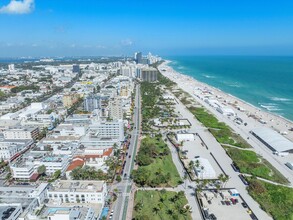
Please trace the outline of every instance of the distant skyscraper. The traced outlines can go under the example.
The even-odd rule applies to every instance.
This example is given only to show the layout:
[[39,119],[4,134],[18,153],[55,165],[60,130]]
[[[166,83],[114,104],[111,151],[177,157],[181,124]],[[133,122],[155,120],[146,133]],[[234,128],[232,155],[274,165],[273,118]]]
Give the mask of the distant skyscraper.
[[142,52],[137,52],[135,55],[135,59],[137,64],[141,64],[142,62],[143,57],[142,56]]
[[87,96],[84,100],[84,110],[90,112],[94,111],[93,110],[101,108],[101,97],[99,95],[93,94],[91,94]]
[[80,73],[80,66],[78,64],[74,64],[73,67],[73,71],[72,69],[73,73]]
[[9,64],[8,66],[9,72],[14,72],[15,68],[15,65],[13,64]]

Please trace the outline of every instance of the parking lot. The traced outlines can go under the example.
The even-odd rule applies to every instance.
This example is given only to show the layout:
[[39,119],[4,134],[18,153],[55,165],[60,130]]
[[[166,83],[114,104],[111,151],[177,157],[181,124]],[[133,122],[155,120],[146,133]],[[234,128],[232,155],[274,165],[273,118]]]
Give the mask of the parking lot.
[[214,159],[211,155],[209,150],[208,150],[203,146],[201,141],[199,137],[195,135],[195,140],[193,141],[185,141],[183,144],[182,150],[184,153],[184,151],[186,152],[185,155],[188,159],[189,160],[196,159],[194,158],[199,157],[207,159],[213,168],[216,174],[216,177],[220,175],[222,172],[220,168]]
[[202,206],[203,213],[206,219],[216,219],[221,220],[232,219],[243,220],[256,219],[254,215],[246,204],[241,198],[241,197],[236,195],[232,195],[228,190],[221,190],[218,194],[210,191],[204,191],[200,194],[202,195],[199,199],[201,200],[200,203]]

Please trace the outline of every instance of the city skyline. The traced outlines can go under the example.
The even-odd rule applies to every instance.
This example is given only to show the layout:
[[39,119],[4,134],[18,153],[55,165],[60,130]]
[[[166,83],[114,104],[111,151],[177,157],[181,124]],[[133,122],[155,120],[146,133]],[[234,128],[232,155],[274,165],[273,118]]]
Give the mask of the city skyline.
[[207,2],[198,1],[190,2],[186,1],[176,2],[161,1],[158,3],[152,0],[147,2],[123,1],[104,2],[91,0],[87,1],[71,1],[65,0],[61,1],[19,0],[6,0],[0,2],[0,25],[4,31],[0,39],[0,57],[41,56],[88,56],[111,55],[132,55],[132,51],[141,51],[145,52],[152,51],[157,54],[166,55],[260,55],[293,55],[293,32],[292,27],[293,14],[291,10],[293,3],[289,1],[272,2],[268,4],[264,1],[255,2],[250,0],[242,3],[230,1],[221,2],[205,1]]

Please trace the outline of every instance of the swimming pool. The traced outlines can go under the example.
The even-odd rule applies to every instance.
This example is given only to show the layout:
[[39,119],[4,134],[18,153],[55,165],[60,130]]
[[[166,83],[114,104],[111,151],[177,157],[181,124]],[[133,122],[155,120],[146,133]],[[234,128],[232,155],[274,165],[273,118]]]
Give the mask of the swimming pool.
[[103,208],[100,219],[104,218],[102,217],[107,217],[109,210],[108,206],[107,208],[106,206],[105,208]]

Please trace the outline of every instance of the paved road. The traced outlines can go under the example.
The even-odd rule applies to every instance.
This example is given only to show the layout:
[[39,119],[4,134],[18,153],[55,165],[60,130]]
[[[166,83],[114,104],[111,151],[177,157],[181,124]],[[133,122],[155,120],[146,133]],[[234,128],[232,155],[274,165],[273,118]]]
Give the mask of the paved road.
[[175,191],[184,191],[187,199],[192,211],[191,215],[192,219],[198,219],[198,220],[202,219],[199,207],[195,197],[195,192],[196,184],[188,179],[184,180],[185,171],[183,166],[178,157],[177,151],[176,150],[174,146],[168,141],[167,144],[171,152],[173,162],[175,165],[179,173],[179,174],[184,181],[184,183],[175,188]]
[[[230,178],[226,185],[226,187],[232,188],[236,188],[242,196],[243,198],[258,218],[266,220],[272,218],[260,208],[258,203],[252,199],[252,198],[248,193],[245,186],[239,178],[237,173],[232,169],[231,165],[232,161],[220,144],[216,140],[212,134],[198,121],[197,121],[192,113],[178,100],[179,105],[177,105],[177,108],[183,116],[184,118],[188,118],[192,125],[190,130],[197,132],[205,142],[208,147],[210,152],[212,152],[221,166],[224,171],[228,174]],[[178,172],[183,169],[178,168]],[[185,191],[187,195],[189,193]],[[174,160],[175,164],[176,166],[176,162]],[[192,187],[192,182],[191,185]]]
[[134,128],[131,134],[131,138],[129,147],[128,151],[128,155],[131,155],[131,158],[128,158],[127,157],[123,175],[123,179],[118,185],[117,183],[117,188],[119,191],[118,197],[114,204],[113,208],[114,212],[113,217],[114,220],[119,220],[126,219],[126,215],[128,204],[130,190],[133,183],[129,176],[130,175],[134,165],[134,160],[136,153],[137,143],[140,133],[140,111],[139,111],[141,107],[140,104],[140,86],[138,85],[137,84],[136,89],[135,105],[134,116]]

